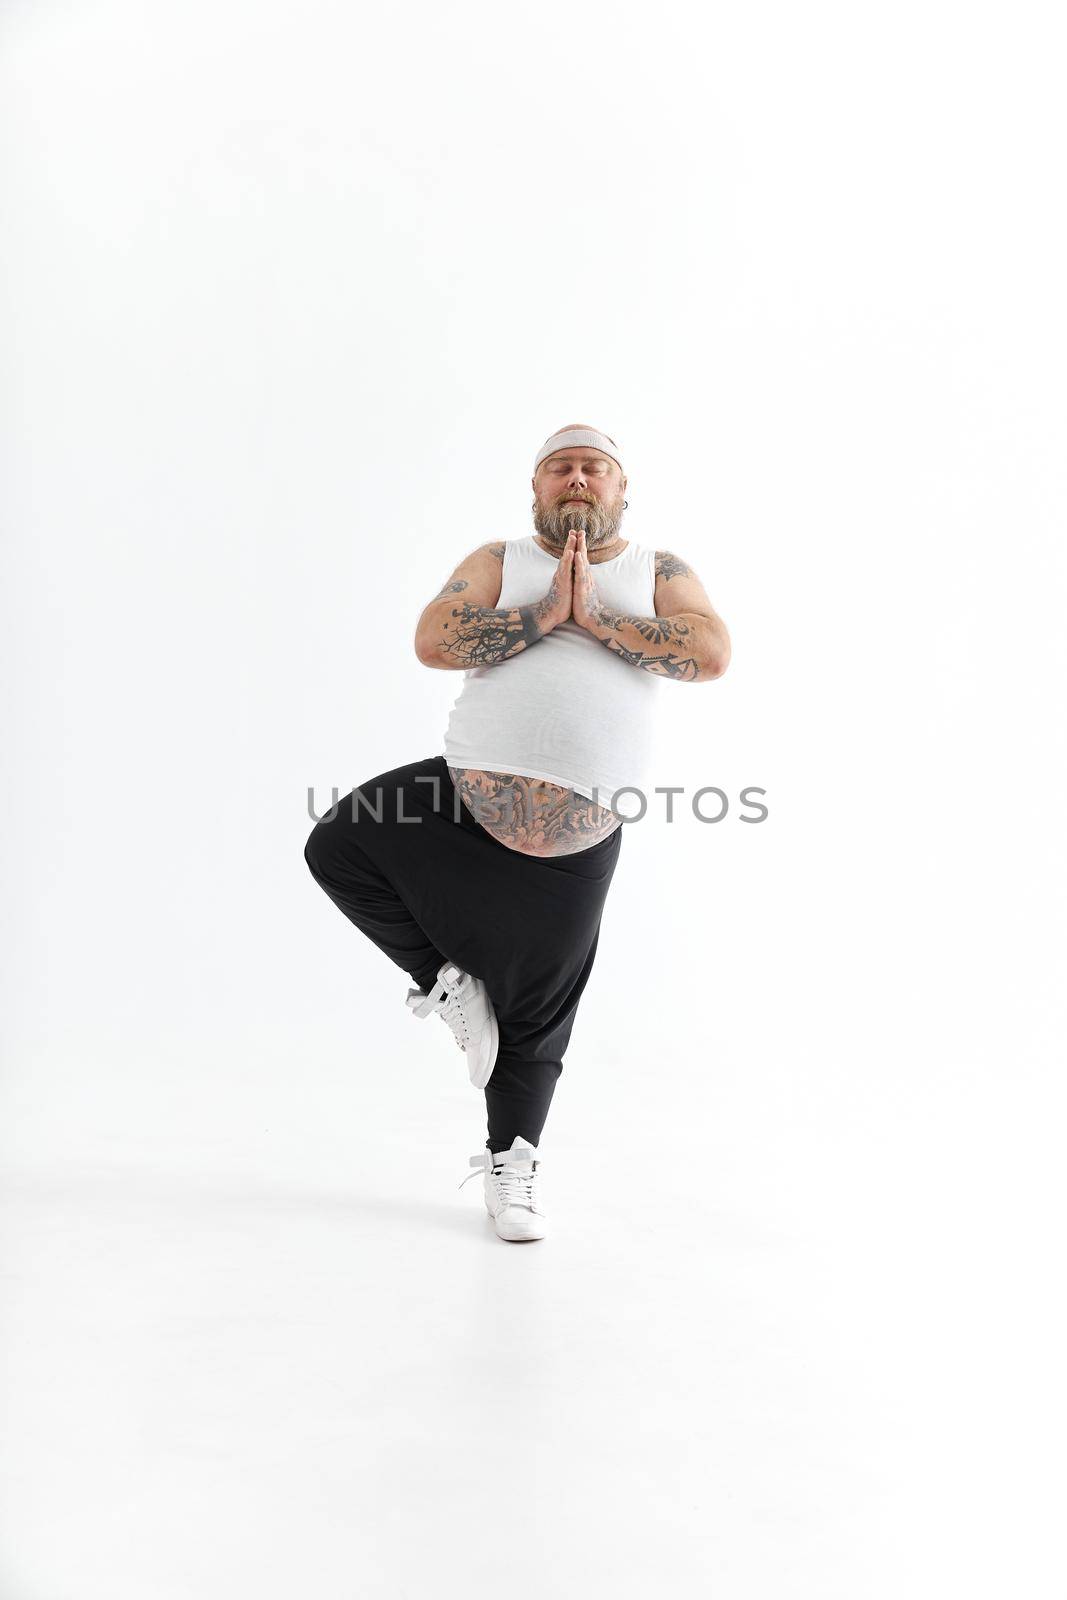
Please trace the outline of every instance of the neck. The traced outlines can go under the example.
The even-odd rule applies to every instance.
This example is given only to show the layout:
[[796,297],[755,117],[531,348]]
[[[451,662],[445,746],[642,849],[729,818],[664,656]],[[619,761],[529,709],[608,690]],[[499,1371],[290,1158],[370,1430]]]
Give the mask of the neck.
[[[618,536],[610,543],[588,550],[588,559],[591,566],[620,554],[627,547],[628,541]],[[565,544],[565,537],[557,546],[549,537],[539,534],[533,534],[534,542],[547,553],[558,559],[562,554]]]

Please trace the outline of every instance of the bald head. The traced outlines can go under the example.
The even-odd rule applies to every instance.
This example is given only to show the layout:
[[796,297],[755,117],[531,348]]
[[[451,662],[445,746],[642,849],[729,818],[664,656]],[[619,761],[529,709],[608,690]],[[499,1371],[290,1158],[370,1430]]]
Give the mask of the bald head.
[[[603,430],[595,429],[593,425],[581,423],[571,423],[565,425],[556,431],[556,433],[563,433],[575,429],[600,432],[603,433]],[[604,437],[609,439],[612,444],[616,443],[612,436],[604,434]]]

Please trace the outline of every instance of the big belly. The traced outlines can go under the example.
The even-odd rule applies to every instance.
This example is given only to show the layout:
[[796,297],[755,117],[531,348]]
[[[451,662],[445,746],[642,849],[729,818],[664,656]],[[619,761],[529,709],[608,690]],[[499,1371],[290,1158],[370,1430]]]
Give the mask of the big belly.
[[461,799],[478,822],[496,840],[521,853],[538,856],[555,856],[575,853],[592,847],[621,826],[621,820],[610,810],[569,788],[540,779],[479,769],[449,767],[449,774]]

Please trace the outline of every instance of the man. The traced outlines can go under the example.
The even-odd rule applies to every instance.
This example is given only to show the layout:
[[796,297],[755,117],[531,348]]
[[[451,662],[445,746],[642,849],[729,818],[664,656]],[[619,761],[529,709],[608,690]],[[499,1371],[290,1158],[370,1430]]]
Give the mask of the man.
[[487,1147],[469,1162],[483,1176],[486,1207],[502,1240],[544,1238],[547,1220],[541,1191],[539,1142],[579,1002],[594,964],[603,907],[619,856],[622,818],[612,807],[616,792],[645,784],[655,706],[662,678],[697,684],[720,677],[729,662],[729,635],[692,570],[677,555],[620,538],[627,480],[616,441],[584,424],[570,424],[550,437],[537,453],[532,481],[534,536],[479,546],[464,559],[420,615],[413,644],[423,665],[466,673],[444,737],[444,752],[364,782],[314,827],[304,854],[314,878],[345,914],[416,982],[406,1001],[415,1017],[442,1016],[466,1055],[471,1082],[486,1093]]

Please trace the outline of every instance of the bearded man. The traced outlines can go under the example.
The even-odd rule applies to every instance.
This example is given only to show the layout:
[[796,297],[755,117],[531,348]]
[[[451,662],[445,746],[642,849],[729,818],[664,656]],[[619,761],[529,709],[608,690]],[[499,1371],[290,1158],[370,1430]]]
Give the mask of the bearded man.
[[405,1001],[415,1017],[442,1017],[465,1053],[471,1083],[485,1094],[488,1124],[485,1149],[470,1158],[498,1237],[511,1242],[541,1239],[548,1231],[541,1179],[540,1141],[577,1010],[594,964],[604,906],[620,853],[623,817],[614,807],[616,794],[646,784],[658,693],[664,680],[695,684],[720,678],[730,660],[729,634],[692,569],[680,556],[620,537],[627,481],[616,441],[588,425],[571,423],[545,440],[534,462],[533,536],[481,545],[465,557],[420,615],[413,642],[419,661],[429,668],[465,673],[439,753],[363,782],[311,831],[304,855],[314,878],[345,915],[415,982]]

